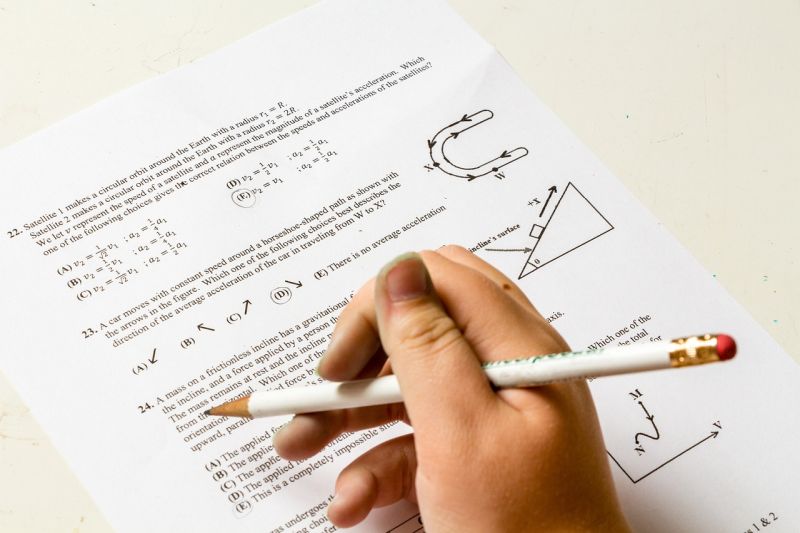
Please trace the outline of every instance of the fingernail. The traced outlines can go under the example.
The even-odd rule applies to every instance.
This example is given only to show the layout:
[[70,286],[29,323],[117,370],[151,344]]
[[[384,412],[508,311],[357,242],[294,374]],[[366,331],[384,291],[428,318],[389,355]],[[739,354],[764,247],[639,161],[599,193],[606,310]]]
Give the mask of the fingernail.
[[[290,421],[276,429],[273,434],[272,439],[272,444],[276,452],[279,455],[283,456],[284,449],[287,442],[286,437],[288,434],[286,430],[291,423]],[[291,445],[291,439],[288,440],[289,444]]]
[[421,257],[415,253],[408,253],[397,257],[383,268],[386,290],[390,300],[394,302],[398,302],[417,298],[428,294],[432,288],[429,276]]
[[328,506],[328,511],[330,511],[330,509],[338,506],[341,505],[343,499],[341,494],[339,490],[335,491],[333,497]]
[[335,515],[340,514],[339,508],[344,506],[345,511],[347,507],[347,496],[342,494],[342,490],[338,489],[334,493],[333,497],[327,508],[326,513],[331,519],[331,514]]
[[359,500],[357,487],[354,487],[352,483],[341,483],[336,488],[332,499],[328,506],[328,514],[332,511],[336,513],[338,508],[342,507],[346,510]]
[[318,363],[314,370],[314,376],[318,378],[320,378],[326,380],[328,379],[325,373],[322,372],[322,367],[325,356],[323,355],[318,362]]
[[293,417],[292,419],[280,426],[275,430],[273,434],[273,438],[283,433],[285,429],[289,426],[294,419]]
[[325,359],[325,354],[323,354],[318,360],[316,366],[314,370],[314,374],[317,376],[320,376],[320,368],[322,364]]

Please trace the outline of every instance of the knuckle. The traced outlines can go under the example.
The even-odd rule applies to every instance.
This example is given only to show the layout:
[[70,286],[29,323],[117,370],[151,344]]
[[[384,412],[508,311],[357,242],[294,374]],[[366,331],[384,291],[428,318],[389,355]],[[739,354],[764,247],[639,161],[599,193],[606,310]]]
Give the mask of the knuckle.
[[400,343],[404,351],[413,352],[421,352],[421,351],[438,353],[445,352],[461,338],[461,332],[451,318],[437,309],[436,312],[426,312],[415,314],[407,319],[403,325]]
[[448,244],[439,249],[438,252],[446,257],[457,257],[467,255],[474,255],[469,250],[459,245],[453,244]]
[[426,266],[430,268],[431,260],[436,257],[442,255],[439,250],[433,251],[435,250],[431,250],[425,249],[427,250],[422,250],[418,252],[423,261],[426,265]]

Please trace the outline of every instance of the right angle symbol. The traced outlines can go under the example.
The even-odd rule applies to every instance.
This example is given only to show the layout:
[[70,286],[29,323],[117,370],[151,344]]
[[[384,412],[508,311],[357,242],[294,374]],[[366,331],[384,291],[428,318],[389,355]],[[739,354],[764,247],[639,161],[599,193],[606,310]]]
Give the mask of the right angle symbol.
[[[545,223],[540,224],[541,219],[533,223],[529,236],[535,241],[517,279],[521,279],[547,264],[611,231],[614,227],[578,189],[569,181],[566,187],[556,202]],[[551,187],[549,195],[539,215],[543,217],[548,204],[557,192],[556,187]]]

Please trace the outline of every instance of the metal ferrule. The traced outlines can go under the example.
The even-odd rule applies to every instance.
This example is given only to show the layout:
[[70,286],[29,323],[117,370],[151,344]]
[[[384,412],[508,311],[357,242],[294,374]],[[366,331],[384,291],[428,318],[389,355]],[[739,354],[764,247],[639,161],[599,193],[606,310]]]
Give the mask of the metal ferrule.
[[719,361],[720,360],[717,352],[717,335],[707,334],[700,336],[693,336],[675,339],[671,341],[671,349],[669,353],[671,365],[673,367],[689,366]]

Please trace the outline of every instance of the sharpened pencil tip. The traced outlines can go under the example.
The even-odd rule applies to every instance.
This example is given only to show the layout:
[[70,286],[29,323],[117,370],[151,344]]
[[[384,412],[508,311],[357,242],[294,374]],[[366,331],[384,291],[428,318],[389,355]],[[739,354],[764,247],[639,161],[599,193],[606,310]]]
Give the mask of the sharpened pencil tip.
[[250,417],[248,406],[250,397],[248,395],[213,407],[205,412],[207,414],[213,416],[223,416],[246,417]]
[[209,409],[204,411],[204,415],[210,415],[211,413],[211,409]]

